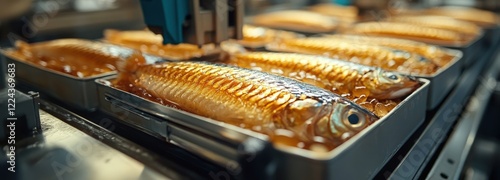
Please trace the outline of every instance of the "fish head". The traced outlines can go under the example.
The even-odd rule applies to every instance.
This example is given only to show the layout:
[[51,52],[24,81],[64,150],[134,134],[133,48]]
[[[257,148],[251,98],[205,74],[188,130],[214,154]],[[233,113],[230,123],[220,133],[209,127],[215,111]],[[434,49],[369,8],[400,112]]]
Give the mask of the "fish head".
[[294,101],[288,105],[283,121],[286,128],[291,129],[301,134],[307,138],[312,140],[318,137],[335,140],[344,140],[351,137],[379,118],[372,113],[361,107],[343,98],[338,97],[333,103],[323,103],[318,100],[310,98],[301,100]]
[[400,98],[405,96],[409,94],[419,86],[419,83],[415,77],[411,76],[403,75],[398,73],[387,71],[381,69],[377,69],[369,72],[365,74],[364,82],[363,83],[370,91],[370,96],[377,99],[391,99]]

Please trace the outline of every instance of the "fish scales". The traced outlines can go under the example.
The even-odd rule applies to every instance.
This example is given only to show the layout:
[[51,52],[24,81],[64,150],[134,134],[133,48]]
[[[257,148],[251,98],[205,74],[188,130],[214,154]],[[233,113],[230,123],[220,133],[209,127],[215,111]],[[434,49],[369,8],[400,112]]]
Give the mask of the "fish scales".
[[464,37],[460,33],[441,29],[420,26],[412,24],[392,22],[365,22],[354,25],[350,30],[350,33],[362,34],[385,35],[409,36],[414,37],[447,41],[462,41]]
[[481,30],[478,26],[472,23],[464,21],[453,19],[454,18],[443,16],[421,15],[419,16],[397,16],[389,18],[389,21],[396,22],[408,23],[418,25],[435,28],[458,32],[469,35],[474,36],[479,34]]
[[[225,65],[197,62],[171,62],[162,64],[139,66],[132,74],[131,83],[146,90],[154,96],[175,104],[179,108],[203,116],[270,135],[274,139],[284,139],[273,132],[275,131],[289,130],[295,134],[293,139],[298,139],[306,144],[322,144],[330,149],[338,145],[376,120],[376,116],[365,109],[341,97],[326,90],[290,79],[262,72]],[[319,136],[326,141],[317,142]],[[320,127],[319,124],[327,124],[327,127]],[[297,146],[297,142],[293,141],[292,145]],[[350,121],[353,117],[355,122]],[[123,74],[119,77],[123,78]]]
[[404,50],[410,52],[414,52],[428,59],[437,65],[441,67],[445,66],[455,57],[448,53],[441,47],[420,42],[416,41],[386,37],[367,36],[357,35],[335,34],[336,35],[325,36],[325,38],[339,39],[346,40],[350,40],[359,43],[367,43],[380,45],[385,46],[396,49]]
[[[318,56],[301,54],[287,53],[259,52],[249,52],[247,53],[235,54],[225,62],[229,64],[245,68],[253,69],[285,76],[329,90],[334,93],[339,94],[367,108],[372,111],[380,117],[384,116],[388,112],[398,104],[400,98],[406,96],[419,86],[418,81],[410,76],[406,76],[395,73],[384,71],[379,68],[365,66],[348,62]],[[386,103],[378,109],[373,106],[383,102]],[[306,74],[304,77],[297,74]],[[393,101],[388,99],[396,99]]]

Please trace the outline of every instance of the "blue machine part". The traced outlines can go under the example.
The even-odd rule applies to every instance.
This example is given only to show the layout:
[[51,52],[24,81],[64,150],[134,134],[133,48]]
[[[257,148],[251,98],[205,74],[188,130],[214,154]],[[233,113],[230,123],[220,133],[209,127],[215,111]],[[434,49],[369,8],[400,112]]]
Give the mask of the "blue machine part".
[[350,0],[332,0],[332,3],[339,5],[348,6],[348,5],[352,5],[352,1]]
[[141,0],[141,5],[145,22],[149,29],[154,32],[163,36],[163,44],[178,44],[184,42],[183,31],[183,25],[186,18],[189,14],[189,0]]

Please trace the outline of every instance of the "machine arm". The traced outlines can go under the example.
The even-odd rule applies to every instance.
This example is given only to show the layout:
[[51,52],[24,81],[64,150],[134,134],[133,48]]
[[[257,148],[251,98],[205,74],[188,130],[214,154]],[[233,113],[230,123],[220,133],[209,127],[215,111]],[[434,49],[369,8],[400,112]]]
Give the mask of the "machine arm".
[[219,43],[230,38],[237,39],[242,39],[243,11],[243,0],[141,0],[141,4],[145,22],[149,29],[155,33],[163,35],[163,44],[172,44],[187,43],[200,45],[212,43]]

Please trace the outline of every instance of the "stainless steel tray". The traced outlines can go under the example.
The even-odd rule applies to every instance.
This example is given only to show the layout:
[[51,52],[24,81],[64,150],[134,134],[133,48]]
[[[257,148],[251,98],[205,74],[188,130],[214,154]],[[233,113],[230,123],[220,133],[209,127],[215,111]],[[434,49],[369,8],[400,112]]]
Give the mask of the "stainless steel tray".
[[484,45],[488,47],[496,44],[496,42],[500,41],[500,25],[496,25],[498,26],[494,26],[486,28],[485,29]]
[[[96,80],[100,104],[99,109],[108,114],[117,118],[134,127],[142,130],[156,137],[178,145],[198,155],[225,167],[242,167],[242,174],[257,176],[260,180],[264,177],[282,179],[330,179],[334,178],[345,179],[365,179],[373,177],[379,170],[424,121],[426,108],[429,81],[425,79],[419,79],[423,85],[410,95],[388,114],[337,148],[327,153],[316,153],[296,148],[277,146],[272,146],[268,141],[267,136],[237,127],[158,104],[135,95],[112,87],[110,82],[114,76]],[[232,173],[235,168],[229,168],[227,172]]]
[[[6,63],[14,63],[16,70],[16,81],[27,84],[39,92],[66,103],[78,109],[88,111],[93,111],[97,109],[98,103],[98,99],[95,82],[96,79],[105,77],[116,74],[116,72],[109,72],[89,77],[81,78],[36,65],[27,61],[21,60],[7,54],[6,51],[12,50],[12,48],[8,48],[6,49],[0,49],[0,52]],[[114,45],[106,44],[107,48],[118,56],[123,57],[127,57],[132,54],[133,50],[126,48],[119,47]],[[148,62],[162,61],[160,58],[152,56],[146,56]]]
[[462,68],[465,69],[473,63],[478,60],[481,59],[479,55],[482,49],[485,39],[485,33],[484,31],[468,44],[463,46],[443,46],[445,47],[462,51],[463,53],[463,57]]
[[428,76],[418,75],[415,77],[424,78],[430,80],[429,90],[427,104],[427,109],[430,110],[434,109],[444,100],[446,96],[453,88],[457,80],[461,74],[463,57],[463,53],[458,50],[446,49],[447,52],[455,57],[447,66],[441,68],[436,72],[432,75]]

